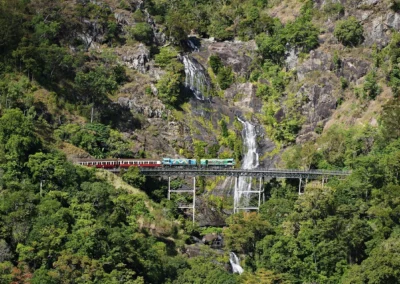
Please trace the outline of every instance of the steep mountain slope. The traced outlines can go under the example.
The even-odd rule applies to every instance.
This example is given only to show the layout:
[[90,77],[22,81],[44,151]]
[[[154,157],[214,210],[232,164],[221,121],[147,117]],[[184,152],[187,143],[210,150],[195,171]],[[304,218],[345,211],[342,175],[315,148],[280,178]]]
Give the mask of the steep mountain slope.
[[[398,95],[400,88],[400,3],[396,0],[284,1],[248,0],[117,0],[16,0],[0,2],[0,225],[0,283],[31,283],[238,283],[397,283],[400,275],[398,240],[399,236],[400,106]],[[224,228],[201,229],[184,218],[173,201],[190,201],[190,197],[171,201],[166,200],[166,183],[161,179],[146,179],[133,168],[114,179],[71,164],[68,160],[83,157],[178,157],[199,158],[206,157],[235,158],[239,165],[246,151],[243,146],[243,121],[250,122],[255,128],[260,167],[280,167],[302,169],[350,169],[353,174],[344,180],[331,180],[323,187],[316,183],[308,184],[303,195],[298,196],[296,181],[271,180],[265,187],[267,199],[258,212],[233,214],[230,180],[197,178],[199,208],[197,218],[201,225],[228,225]],[[194,248],[202,255],[188,260],[187,247],[209,232],[224,234],[225,248],[238,254],[246,271],[240,276],[227,273],[228,253],[216,256],[215,250]],[[174,178],[172,188],[182,188],[186,180]],[[141,188],[147,195],[128,186],[124,182]]]

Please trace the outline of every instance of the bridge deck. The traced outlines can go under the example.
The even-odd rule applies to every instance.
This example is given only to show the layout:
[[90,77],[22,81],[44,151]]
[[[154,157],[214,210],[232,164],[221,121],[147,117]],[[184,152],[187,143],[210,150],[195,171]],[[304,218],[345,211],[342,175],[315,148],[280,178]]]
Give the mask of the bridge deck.
[[307,178],[312,179],[319,178],[323,178],[335,176],[347,176],[352,172],[346,171],[337,171],[315,170],[311,170],[307,171],[303,170],[294,170],[272,169],[254,169],[250,170],[238,169],[190,169],[178,168],[180,169],[172,168],[157,168],[153,169],[145,168],[140,168],[141,173],[148,176],[232,176],[237,177],[241,176],[254,177],[264,177],[287,178]]

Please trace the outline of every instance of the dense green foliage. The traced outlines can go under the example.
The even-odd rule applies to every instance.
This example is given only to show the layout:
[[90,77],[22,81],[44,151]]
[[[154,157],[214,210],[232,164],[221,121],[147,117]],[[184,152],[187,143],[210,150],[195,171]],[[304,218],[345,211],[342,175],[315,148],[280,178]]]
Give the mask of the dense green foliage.
[[[400,54],[400,35],[394,32],[389,45],[373,52],[373,66],[366,74],[362,85],[356,88],[351,80],[340,78],[342,92],[356,92],[360,103],[365,104],[376,99],[388,83],[395,95],[376,113],[378,126],[360,125],[350,126],[338,123],[324,129],[323,124],[317,125],[315,140],[295,146],[296,138],[305,120],[300,111],[308,97],[299,91],[296,72],[285,70],[287,52],[294,50],[302,61],[319,45],[318,36],[323,31],[316,23],[313,1],[302,1],[299,17],[285,21],[271,17],[268,9],[276,4],[264,0],[226,1],[200,0],[147,0],[139,10],[129,1],[108,1],[17,0],[0,2],[0,283],[365,283],[398,283],[400,267],[399,250],[400,226]],[[166,200],[167,185],[165,179],[145,178],[135,167],[107,180],[102,172],[73,165],[60,150],[79,151],[81,155],[102,158],[154,157],[158,155],[136,145],[142,136],[145,145],[148,137],[143,129],[130,136],[139,127],[150,124],[136,109],[132,111],[114,103],[123,84],[129,85],[123,92],[130,95],[146,88],[145,98],[159,99],[168,109],[156,123],[178,128],[192,142],[172,145],[180,155],[194,158],[233,157],[240,162],[244,151],[240,123],[204,107],[200,113],[218,117],[214,122],[199,116],[192,127],[189,112],[181,112],[187,99],[184,90],[184,68],[179,58],[188,34],[192,32],[221,41],[237,38],[244,41],[254,39],[258,48],[247,74],[236,74],[224,59],[212,54],[208,59],[213,82],[210,92],[221,94],[235,82],[240,83],[248,79],[257,87],[256,95],[262,102],[262,111],[252,116],[264,125],[268,137],[283,146],[292,146],[282,150],[282,163],[286,168],[307,169],[352,170],[352,175],[341,180],[333,179],[322,185],[317,181],[309,183],[299,197],[297,180],[270,180],[265,188],[267,197],[259,212],[234,214],[229,217],[225,228],[200,229],[183,215],[176,203],[191,203],[193,196],[175,196]],[[208,247],[199,250],[200,256],[189,258],[185,252],[194,239],[211,232],[223,233],[226,252],[233,251],[240,256],[245,273],[240,276],[229,273],[225,266],[229,262],[227,253],[218,255]],[[161,76],[151,82],[146,76],[121,65],[113,48],[136,48],[139,42],[144,43]],[[363,42],[363,26],[353,17],[337,22],[334,35],[345,46],[357,46]],[[231,209],[231,199],[203,194],[213,210]],[[343,4],[326,1],[321,10],[335,20],[344,15]],[[342,77],[344,56],[334,53],[332,73]],[[216,140],[203,141],[196,134],[204,129],[214,131]],[[186,181],[181,178],[171,180],[171,190],[183,189]],[[208,185],[206,178],[199,178],[196,185],[204,192]],[[155,32],[165,34],[166,45],[157,43]],[[146,81],[146,86],[130,86],[134,79]],[[158,94],[153,94],[148,81],[155,84]],[[398,10],[398,1],[391,1],[393,10]],[[125,12],[131,13],[127,20],[123,17]],[[155,130],[152,140],[159,139]]]
[[234,80],[234,75],[230,66],[224,66],[221,59],[216,55],[211,55],[209,59],[209,63],[213,72],[216,76],[217,81],[220,88],[223,90],[227,89],[233,82]]
[[[76,281],[84,283],[100,282],[117,283],[123,278],[125,283],[138,283],[134,279],[155,283],[165,282],[167,278],[174,278],[178,270],[186,265],[185,259],[174,258],[166,244],[151,236],[145,228],[149,224],[156,218],[157,211],[150,212],[147,198],[143,195],[133,195],[121,189],[117,189],[95,177],[92,171],[71,165],[62,154],[41,145],[40,140],[33,131],[38,124],[32,117],[26,116],[19,110],[11,109],[2,113],[1,120],[0,138],[2,142],[0,164],[1,171],[0,240],[2,251],[0,260],[2,268],[0,274],[1,283],[18,282],[24,277],[33,283],[71,283]],[[165,221],[167,225],[163,234],[167,235],[174,234],[174,225]],[[129,180],[135,179],[130,173]],[[137,222],[141,217],[144,223]]]
[[[398,174],[400,149],[398,135],[390,136],[385,130],[395,111],[385,110],[381,122],[381,131],[369,128],[359,129],[355,128],[347,129],[337,127],[324,134],[317,143],[323,147],[318,149],[312,144],[306,144],[284,157],[286,163],[296,168],[300,167],[339,168],[347,167],[353,169],[353,174],[347,179],[340,181],[333,181],[324,187],[316,184],[307,186],[304,194],[297,198],[291,185],[273,184],[269,199],[260,210],[260,219],[269,221],[272,226],[263,228],[269,228],[267,235],[257,242],[248,242],[243,239],[243,244],[256,243],[255,256],[249,259],[247,265],[281,274],[283,279],[296,283],[310,282],[331,283],[397,283],[399,265],[396,247],[400,222],[398,213],[400,202],[400,182]],[[386,108],[395,108],[399,114],[400,109],[398,104],[394,101],[387,103]],[[228,245],[234,248],[237,242]]]
[[355,17],[349,17],[348,19],[341,21],[338,22],[335,27],[334,34],[337,39],[344,45],[349,46],[355,46],[361,43],[362,43],[363,39],[364,39],[363,34],[363,28],[361,24],[362,23],[359,23]]

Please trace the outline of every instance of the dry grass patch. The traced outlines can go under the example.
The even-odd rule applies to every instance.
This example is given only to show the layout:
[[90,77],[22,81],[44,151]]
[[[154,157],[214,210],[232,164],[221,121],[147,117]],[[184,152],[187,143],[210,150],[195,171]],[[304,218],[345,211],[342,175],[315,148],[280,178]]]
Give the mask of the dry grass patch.
[[67,156],[68,160],[72,160],[75,158],[87,158],[91,157],[89,153],[78,147],[74,146],[74,145],[67,142],[60,142],[59,149],[60,150]]
[[272,17],[277,17],[284,24],[295,20],[300,14],[300,10],[303,4],[303,3],[299,1],[288,0],[284,0],[279,2],[278,3],[268,10],[268,14]]
[[383,105],[392,98],[392,92],[390,88],[385,85],[381,85],[382,91],[380,95],[374,100],[369,101],[365,103],[354,97],[349,97],[336,109],[331,118],[327,123],[324,130],[328,129],[331,126],[338,123],[346,125],[365,125],[369,124],[373,126],[377,126],[377,120],[381,113]]
[[108,171],[102,169],[98,169],[97,171],[96,169],[96,177],[107,182],[116,188],[121,188],[132,194],[142,195],[147,196],[144,192],[130,185],[123,181],[121,177]]

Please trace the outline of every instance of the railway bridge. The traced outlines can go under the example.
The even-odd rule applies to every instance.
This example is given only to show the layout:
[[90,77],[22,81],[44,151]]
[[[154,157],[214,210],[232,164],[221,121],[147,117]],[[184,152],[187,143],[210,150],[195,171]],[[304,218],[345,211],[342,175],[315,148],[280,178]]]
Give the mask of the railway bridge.
[[[249,170],[241,169],[223,169],[201,168],[184,168],[161,167],[157,168],[140,168],[141,174],[148,176],[164,176],[168,177],[168,198],[170,201],[171,193],[183,194],[181,193],[188,193],[193,195],[192,204],[178,204],[178,207],[184,209],[192,209],[192,213],[193,223],[195,219],[196,179],[198,176],[221,176],[232,177],[235,179],[234,198],[234,213],[239,212],[241,210],[258,210],[261,204],[261,200],[265,201],[264,188],[264,183],[265,179],[276,178],[299,179],[299,194],[302,194],[302,191],[309,180],[321,180],[323,186],[327,179],[333,177],[337,177],[342,178],[349,175],[352,172],[346,171],[312,170],[267,169],[253,169]],[[171,190],[171,177],[175,176],[186,177],[193,177],[193,188],[184,190]],[[258,186],[256,181],[256,188],[250,190],[239,188],[239,178],[245,178],[250,179],[254,178],[258,179]],[[249,204],[249,200],[254,198],[249,197],[255,195],[258,203],[254,205]],[[242,202],[241,197],[247,195],[247,201]],[[255,183],[250,180],[250,185]]]

